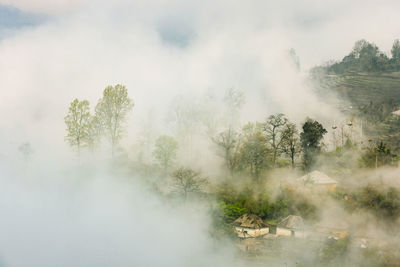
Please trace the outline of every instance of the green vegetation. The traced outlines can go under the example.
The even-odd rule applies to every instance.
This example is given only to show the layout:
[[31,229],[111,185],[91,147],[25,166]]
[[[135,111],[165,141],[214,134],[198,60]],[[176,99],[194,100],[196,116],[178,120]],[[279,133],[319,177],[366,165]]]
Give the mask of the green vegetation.
[[90,111],[89,102],[86,100],[80,101],[76,98],[71,104],[67,115],[65,118],[65,122],[67,126],[67,135],[65,139],[71,146],[76,148],[79,155],[81,148],[87,146],[91,137],[89,133],[91,116]]
[[132,101],[128,96],[127,90],[124,85],[118,84],[114,86],[108,86],[104,89],[103,94],[103,98],[101,98],[95,108],[96,116],[98,118],[103,130],[112,146],[112,154],[114,157],[115,148],[122,136],[124,128],[124,124],[127,118],[128,112],[132,109],[134,105]]
[[342,73],[354,71],[357,72],[363,71],[367,72],[388,71],[400,71],[400,49],[399,40],[395,40],[392,47],[391,52],[391,58],[390,58],[382,52],[379,49],[376,45],[367,41],[363,39],[356,42],[352,50],[348,55],[344,57],[342,61],[333,64],[328,67],[328,70],[337,73]]
[[103,96],[99,101],[95,108],[95,115],[91,115],[89,101],[86,100],[80,101],[76,98],[70,105],[67,116],[64,118],[67,128],[67,135],[65,139],[69,144],[77,150],[79,155],[83,147],[95,148],[101,136],[106,135],[110,142],[112,147],[112,153],[113,157],[115,148],[122,136],[128,113],[133,107],[133,102],[128,96],[126,87],[119,84],[115,86],[108,86],[104,89]]
[[352,190],[343,188],[341,188],[334,193],[334,197],[339,200],[343,202],[345,208],[351,211],[362,210],[369,211],[375,215],[378,220],[394,223],[400,216],[400,191],[393,187],[384,188],[380,185],[376,184],[369,184],[369,185]]
[[339,96],[340,101],[337,106],[345,113],[356,118],[362,125],[362,133],[378,143],[381,141],[389,145],[392,150],[399,152],[400,146],[400,125],[398,116],[392,114],[393,111],[400,109],[400,65],[399,50],[400,44],[399,40],[395,40],[391,50],[391,57],[388,56],[381,52],[377,46],[364,40],[356,41],[353,50],[339,62],[328,63],[327,65],[316,67],[311,71],[312,80],[321,96],[331,92]]
[[398,160],[398,156],[396,154],[392,153],[390,148],[386,147],[388,146],[382,142],[377,143],[379,144],[373,144],[369,146],[365,147],[364,151],[365,150],[360,159],[360,162],[361,166],[371,168],[376,168],[378,167],[388,165],[386,166],[394,165],[396,164]]
[[300,139],[302,148],[304,153],[303,162],[305,170],[310,170],[316,157],[318,156],[321,151],[321,141],[323,137],[327,132],[325,128],[321,124],[316,121],[311,119],[307,119],[307,120],[303,125],[303,131],[300,135]]
[[[67,127],[66,142],[79,151],[82,147],[97,148],[101,137],[105,136],[112,146],[112,155],[116,166],[128,166],[127,173],[142,177],[152,190],[170,205],[189,206],[194,203],[206,206],[211,217],[209,234],[218,240],[238,237],[231,223],[245,213],[257,215],[270,225],[275,225],[289,215],[299,216],[308,225],[317,225],[326,214],[325,205],[336,205],[348,213],[366,213],[384,226],[397,225],[400,214],[400,192],[394,187],[371,186],[366,183],[349,186],[361,172],[371,169],[394,168],[399,160],[399,150],[390,142],[381,141],[388,133],[399,143],[400,118],[392,115],[392,107],[397,103],[391,100],[370,102],[357,106],[350,115],[350,120],[339,126],[332,127],[333,140],[325,139],[328,132],[323,124],[308,117],[300,124],[295,124],[284,114],[267,114],[265,121],[253,121],[240,126],[238,118],[245,99],[244,93],[230,88],[223,99],[228,114],[221,113],[221,117],[211,114],[198,103],[175,98],[171,106],[169,122],[173,132],[153,134],[150,126],[144,132],[148,154],[153,156],[153,160],[143,161],[129,158],[130,151],[121,148],[121,156],[114,159],[114,150],[124,135],[128,114],[134,106],[124,85],[107,86],[95,109],[95,115],[90,114],[89,102],[76,100],[72,102],[65,120]],[[332,237],[310,247],[318,247],[313,259],[322,265],[329,266],[345,265],[352,261],[349,251],[355,243],[350,232],[343,237]],[[301,183],[299,177],[313,170],[321,170],[338,180],[326,183]],[[354,50],[358,52],[356,59],[363,58],[358,64],[372,64],[371,55],[377,48],[360,42]],[[381,263],[381,254],[369,256],[362,253],[357,262],[364,261]],[[362,134],[375,138],[366,143],[363,135],[352,134],[355,127],[360,120],[363,124]],[[326,67],[327,72],[334,71]],[[215,164],[208,164],[219,159]],[[203,153],[195,153],[201,149]]]
[[255,188],[250,185],[242,189],[238,189],[228,184],[221,184],[215,191],[222,212],[220,215],[226,223],[230,223],[245,213],[249,213],[254,214],[271,223],[273,223],[291,214],[299,215],[308,220],[312,221],[317,219],[318,213],[317,207],[304,195],[289,187],[284,187],[274,199],[265,191]]

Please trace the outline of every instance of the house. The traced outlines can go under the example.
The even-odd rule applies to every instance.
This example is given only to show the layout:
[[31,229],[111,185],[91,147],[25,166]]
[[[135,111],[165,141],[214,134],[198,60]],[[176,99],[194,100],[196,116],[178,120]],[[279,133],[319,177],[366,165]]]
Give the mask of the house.
[[400,116],[400,108],[399,110],[393,111],[391,114],[395,116]]
[[276,233],[276,235],[281,236],[301,237],[303,238],[307,236],[306,226],[302,217],[293,215],[289,215],[277,224]]
[[325,189],[330,190],[335,190],[338,183],[337,181],[331,178],[325,174],[319,171],[313,171],[299,178],[299,181],[305,186],[310,185],[316,187]]
[[250,238],[259,237],[265,235],[269,233],[269,227],[261,218],[256,215],[252,214],[244,214],[241,216],[232,223],[239,237],[244,238]]

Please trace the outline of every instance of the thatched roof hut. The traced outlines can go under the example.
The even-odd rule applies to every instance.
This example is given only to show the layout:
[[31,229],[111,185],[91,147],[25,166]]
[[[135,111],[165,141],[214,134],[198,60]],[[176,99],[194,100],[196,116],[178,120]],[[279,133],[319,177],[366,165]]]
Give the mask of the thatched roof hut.
[[256,215],[252,214],[248,214],[246,213],[241,216],[232,223],[232,225],[239,227],[249,228],[254,229],[258,229],[268,227],[268,226],[261,218]]
[[393,111],[392,114],[392,115],[399,116],[400,116],[400,110],[395,110],[397,111]]
[[281,221],[279,222],[277,226],[280,227],[290,229],[304,229],[304,227],[305,225],[302,217],[293,215],[289,215]]

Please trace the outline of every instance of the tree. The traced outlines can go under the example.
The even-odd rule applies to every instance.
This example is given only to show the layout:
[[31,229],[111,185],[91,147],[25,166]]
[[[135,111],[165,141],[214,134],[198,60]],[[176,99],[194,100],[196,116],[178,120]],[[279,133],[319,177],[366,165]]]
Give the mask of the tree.
[[388,64],[389,60],[385,53],[381,52],[378,47],[374,44],[367,41],[363,39],[356,42],[350,54],[344,57],[342,61],[331,65],[328,69],[337,73],[343,73],[349,71],[381,71],[387,69],[390,65]]
[[76,148],[79,156],[81,148],[88,145],[89,141],[89,137],[90,121],[91,119],[89,103],[87,100],[80,101],[76,98],[70,105],[68,113],[64,120],[67,126],[67,135],[65,139],[71,146]]
[[103,130],[110,142],[112,147],[112,156],[114,157],[115,148],[122,136],[124,128],[124,124],[126,121],[128,113],[132,109],[134,105],[132,100],[128,96],[127,88],[123,85],[118,84],[114,86],[108,86],[104,89],[103,94],[103,98],[101,98],[96,106],[95,111]]
[[200,177],[200,173],[188,168],[180,168],[175,171],[174,171],[172,175],[173,181],[173,187],[175,192],[182,195],[185,201],[186,201],[187,197],[189,193],[196,193],[200,192],[207,183],[207,179]]
[[393,44],[391,51],[392,58],[396,60],[399,60],[400,58],[400,43],[399,39],[396,39]]
[[321,149],[320,143],[323,137],[327,132],[325,128],[318,122],[309,118],[308,118],[302,127],[303,131],[301,132],[300,137],[301,144],[303,151],[303,157],[304,169],[309,170],[314,161],[316,156],[320,153]]
[[398,159],[396,154],[392,153],[391,149],[384,143],[380,142],[376,144],[370,142],[369,146],[366,147],[364,152],[361,156],[360,160],[361,166],[371,168],[377,168],[386,165],[393,165]]
[[298,131],[295,124],[291,123],[287,123],[284,127],[283,131],[282,132],[282,151],[287,155],[290,157],[291,161],[292,168],[294,168],[295,164],[294,160],[297,153],[299,152],[300,148]]
[[384,69],[388,60],[387,56],[379,50],[379,49],[376,45],[365,40],[360,40],[355,43],[355,45],[351,54],[357,59],[354,63],[357,64],[359,69],[365,71],[374,71]]
[[155,147],[153,154],[154,158],[158,161],[159,165],[162,167],[164,171],[167,171],[169,167],[171,167],[172,164],[176,157],[178,146],[178,144],[173,137],[162,135],[156,140]]
[[89,149],[93,151],[96,149],[100,142],[101,141],[102,127],[99,117],[95,115],[96,116],[91,116],[91,117],[89,121],[88,138],[88,145]]
[[226,166],[232,176],[235,169],[236,169],[240,161],[240,143],[241,145],[240,139],[238,134],[230,128],[229,129],[221,133],[215,138],[213,138],[214,143],[218,145],[223,151],[224,158],[226,165]]
[[284,114],[275,114],[277,115],[273,115],[269,116],[263,126],[263,131],[265,132],[267,139],[268,140],[272,150],[272,162],[274,167],[275,167],[277,155],[278,157],[283,143],[283,130],[288,121]]
[[255,179],[259,179],[261,172],[268,167],[269,156],[271,151],[268,146],[268,143],[265,137],[262,133],[260,129],[257,125],[249,124],[243,128],[245,138],[241,147],[240,154],[240,164],[243,169],[247,169],[250,173]]

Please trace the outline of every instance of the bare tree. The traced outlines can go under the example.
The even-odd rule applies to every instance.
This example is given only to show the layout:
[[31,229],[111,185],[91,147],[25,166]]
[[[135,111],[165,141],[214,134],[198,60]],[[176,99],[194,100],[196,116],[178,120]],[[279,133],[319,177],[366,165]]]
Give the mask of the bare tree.
[[180,168],[173,172],[172,177],[174,181],[172,187],[173,187],[175,192],[180,194],[184,197],[185,202],[187,198],[189,193],[193,193],[200,192],[207,183],[207,179],[201,177],[199,173],[191,169],[187,168]]
[[300,152],[301,147],[300,146],[299,138],[299,134],[295,124],[291,123],[287,123],[284,128],[282,134],[282,150],[285,154],[289,156],[291,160],[291,165],[293,169],[295,165],[295,159],[296,155]]
[[283,141],[283,137],[282,133],[285,125],[286,125],[288,121],[284,114],[275,114],[277,115],[273,115],[269,116],[263,126],[263,130],[268,140],[272,150],[272,161],[274,168],[276,164],[276,160],[280,153]]
[[232,176],[234,171],[238,166],[240,162],[240,146],[241,142],[239,134],[234,131],[230,128],[229,129],[219,134],[217,137],[213,138],[214,143],[218,145],[218,147],[222,149],[223,153],[224,161],[225,159],[226,166]]

